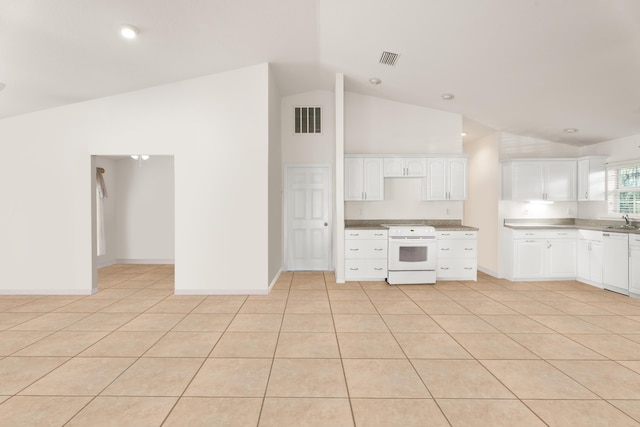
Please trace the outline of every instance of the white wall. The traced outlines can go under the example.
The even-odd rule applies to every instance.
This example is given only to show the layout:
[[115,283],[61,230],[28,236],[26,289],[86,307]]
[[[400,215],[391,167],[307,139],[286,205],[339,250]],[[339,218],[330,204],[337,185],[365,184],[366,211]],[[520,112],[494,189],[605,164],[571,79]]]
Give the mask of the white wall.
[[478,266],[480,270],[495,276],[498,271],[499,237],[499,208],[501,189],[501,178],[499,158],[500,140],[500,133],[494,133],[473,142],[464,144],[465,153],[470,155],[468,162],[468,196],[464,206],[464,214],[465,224],[479,229],[478,236]]
[[269,128],[268,179],[268,262],[267,282],[272,283],[282,269],[283,263],[283,223],[282,162],[281,123],[281,99],[272,74],[270,72],[269,79]]
[[578,158],[580,149],[576,146],[534,138],[511,134],[503,132],[500,138],[500,160],[505,160],[523,158]]
[[93,176],[91,155],[115,155],[134,152],[155,155],[173,155],[175,160],[175,248],[177,293],[267,293],[268,257],[267,195],[269,135],[268,114],[268,64],[261,65],[1,120],[0,127],[3,154],[0,158],[0,191],[5,201],[0,212],[0,269],[4,272],[0,287],[1,293],[88,293],[92,290],[94,246],[92,239],[91,201],[94,193],[89,176]]
[[[458,114],[451,113],[349,92],[345,92],[345,129],[344,152],[350,154],[443,154],[462,153],[462,117]],[[385,183],[385,200],[377,202],[345,202],[345,219],[462,219],[463,211],[463,202],[432,202],[421,201],[421,180],[410,178],[386,178]]]
[[141,164],[129,157],[118,160],[116,164],[117,185],[114,189],[114,195],[117,200],[116,216],[117,220],[117,262],[136,263],[173,263],[175,258],[175,249],[174,229],[175,219],[174,160],[172,156],[152,156]]
[[[282,156],[283,165],[290,164],[318,163],[325,164],[333,164],[335,159],[335,95],[329,91],[314,91],[283,97],[281,102]],[[294,106],[322,106],[322,134],[294,134]]]
[[117,208],[117,178],[116,161],[103,157],[96,157],[95,161],[97,167],[101,167],[105,169],[103,176],[108,193],[108,197],[103,198],[103,203],[105,230],[105,237],[106,253],[96,259],[97,265],[101,267],[115,264],[117,259],[117,224],[116,220]]

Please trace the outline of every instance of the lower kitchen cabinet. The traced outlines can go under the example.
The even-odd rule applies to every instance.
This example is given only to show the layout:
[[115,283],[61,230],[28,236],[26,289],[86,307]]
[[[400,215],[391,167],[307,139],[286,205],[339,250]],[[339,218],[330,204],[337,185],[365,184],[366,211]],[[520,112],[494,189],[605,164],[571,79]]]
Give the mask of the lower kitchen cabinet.
[[345,280],[350,281],[358,281],[362,280],[371,281],[379,281],[384,280],[387,276],[387,242],[388,230],[348,229],[345,232]]
[[511,279],[517,280],[572,279],[576,277],[576,230],[545,231],[514,230],[512,234],[512,264]]
[[603,287],[603,255],[602,232],[590,230],[579,230],[577,244],[577,263],[576,280],[601,288]]
[[634,235],[629,235],[629,249],[630,253],[629,266],[629,288],[630,294],[637,298],[640,298],[640,235]]
[[437,261],[436,280],[477,280],[477,231],[438,231],[437,236],[437,242],[438,252]]

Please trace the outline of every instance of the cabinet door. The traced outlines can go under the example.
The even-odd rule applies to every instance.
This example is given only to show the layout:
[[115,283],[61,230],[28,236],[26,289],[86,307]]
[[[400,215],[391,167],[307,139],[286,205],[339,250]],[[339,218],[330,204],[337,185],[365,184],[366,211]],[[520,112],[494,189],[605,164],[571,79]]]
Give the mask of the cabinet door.
[[364,196],[364,158],[345,157],[344,162],[344,180],[345,190],[344,199],[347,201],[363,200]]
[[546,200],[561,201],[572,201],[576,200],[576,161],[553,161],[546,163],[544,168],[545,172],[545,189],[544,191]]
[[545,245],[545,240],[541,239],[532,239],[528,240],[514,240],[514,278],[540,278],[544,277],[544,266],[543,268]]
[[590,240],[577,240],[577,272],[576,277],[582,279],[591,280],[590,265]]
[[573,239],[549,239],[545,241],[547,250],[545,254],[547,270],[546,272],[548,277],[559,278],[576,278],[576,241]]
[[384,168],[384,177],[404,177],[405,165],[403,159],[399,158],[384,158],[383,162]]
[[448,190],[447,188],[446,175],[447,159],[437,158],[427,159],[427,175],[423,182],[423,200],[446,200]]
[[598,284],[602,285],[603,281],[603,245],[601,241],[591,241],[590,266],[590,275],[592,281]]
[[590,196],[589,191],[589,159],[582,159],[577,162],[577,199],[580,201],[588,201]]
[[404,162],[404,166],[406,170],[406,176],[411,177],[426,177],[426,159],[422,158],[406,158]]
[[449,159],[448,164],[448,174],[449,200],[466,200],[466,181],[467,159],[463,159]]
[[630,283],[629,292],[640,296],[640,246],[630,246],[630,254],[629,277]]
[[384,198],[384,186],[383,163],[383,158],[363,158],[363,166],[364,172],[363,177],[364,185],[363,189],[364,193],[364,200],[370,201],[383,200]]
[[541,162],[514,162],[512,165],[512,200],[538,200],[543,199],[544,187],[543,169]]

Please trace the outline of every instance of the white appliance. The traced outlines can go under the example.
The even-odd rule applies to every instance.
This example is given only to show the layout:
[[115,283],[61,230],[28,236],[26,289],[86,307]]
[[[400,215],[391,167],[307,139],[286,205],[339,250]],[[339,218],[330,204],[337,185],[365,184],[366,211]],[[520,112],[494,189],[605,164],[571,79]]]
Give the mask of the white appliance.
[[422,225],[385,225],[389,227],[388,238],[388,266],[387,283],[392,284],[427,284],[436,282],[437,250],[436,232],[434,227]]
[[629,295],[629,279],[628,275],[629,267],[629,254],[628,235],[625,233],[604,232],[603,235],[603,284],[605,289],[620,293],[625,295]]

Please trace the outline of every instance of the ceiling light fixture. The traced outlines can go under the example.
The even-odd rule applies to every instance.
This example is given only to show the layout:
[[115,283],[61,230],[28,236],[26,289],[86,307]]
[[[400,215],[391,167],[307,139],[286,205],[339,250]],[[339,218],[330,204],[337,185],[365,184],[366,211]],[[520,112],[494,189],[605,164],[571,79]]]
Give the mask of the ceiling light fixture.
[[134,39],[138,36],[139,32],[138,28],[132,25],[126,24],[127,25],[122,25],[120,28],[120,33],[122,37],[129,40]]
[[575,128],[565,128],[563,131],[563,132],[568,133],[575,133],[579,132],[579,129]]
[[370,78],[369,81],[372,85],[378,85],[382,82],[380,78]]
[[442,99],[447,101],[452,100],[455,98],[455,95],[448,93],[446,93],[442,95]]

